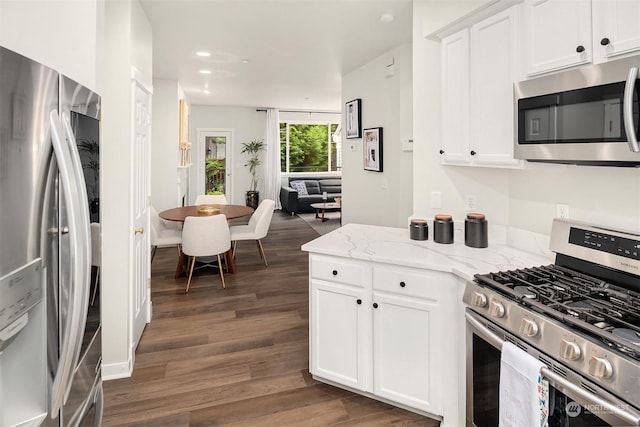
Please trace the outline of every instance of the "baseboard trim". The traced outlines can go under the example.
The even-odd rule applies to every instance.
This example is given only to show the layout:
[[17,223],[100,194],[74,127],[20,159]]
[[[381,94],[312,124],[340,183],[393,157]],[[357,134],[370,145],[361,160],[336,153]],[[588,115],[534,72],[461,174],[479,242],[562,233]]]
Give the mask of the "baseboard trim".
[[131,377],[133,369],[133,362],[130,358],[128,361],[110,364],[102,364],[102,380],[105,381],[124,378]]

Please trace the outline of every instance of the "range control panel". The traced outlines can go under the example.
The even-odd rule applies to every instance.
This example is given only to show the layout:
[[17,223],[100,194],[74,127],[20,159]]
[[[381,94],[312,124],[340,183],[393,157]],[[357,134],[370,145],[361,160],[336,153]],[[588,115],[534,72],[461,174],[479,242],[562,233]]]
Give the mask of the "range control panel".
[[569,236],[569,243],[620,256],[631,259],[640,260],[640,240],[636,240],[592,230],[585,230],[572,227]]
[[0,278],[0,331],[9,326],[27,312],[42,299],[44,279],[42,259],[38,258],[18,269]]

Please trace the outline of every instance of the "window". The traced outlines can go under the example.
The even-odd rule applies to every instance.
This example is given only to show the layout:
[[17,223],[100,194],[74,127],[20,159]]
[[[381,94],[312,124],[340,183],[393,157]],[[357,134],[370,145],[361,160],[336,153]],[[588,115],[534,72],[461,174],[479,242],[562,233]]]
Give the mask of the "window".
[[337,123],[311,124],[280,122],[281,172],[296,173],[342,171],[340,131],[340,127]]

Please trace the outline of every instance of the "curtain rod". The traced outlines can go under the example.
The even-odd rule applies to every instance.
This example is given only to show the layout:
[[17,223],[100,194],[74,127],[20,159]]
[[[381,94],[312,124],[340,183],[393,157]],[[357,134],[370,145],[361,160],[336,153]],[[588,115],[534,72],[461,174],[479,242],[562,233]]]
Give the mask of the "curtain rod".
[[[279,112],[292,113],[299,113],[320,114],[341,114],[341,112],[321,111],[315,111],[295,110],[278,110]],[[266,112],[267,110],[268,109],[263,109],[257,108],[256,111],[261,112]]]

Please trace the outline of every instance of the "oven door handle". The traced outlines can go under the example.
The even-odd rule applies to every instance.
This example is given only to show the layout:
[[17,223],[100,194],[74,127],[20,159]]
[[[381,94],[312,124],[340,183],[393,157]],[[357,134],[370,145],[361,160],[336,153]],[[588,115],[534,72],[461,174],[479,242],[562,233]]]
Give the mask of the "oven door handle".
[[[561,376],[548,369],[543,367],[541,371],[542,376],[553,382],[559,388],[570,391],[573,395],[610,413],[629,424],[636,426],[640,426],[640,414],[628,412],[622,408],[629,406],[621,401],[617,404],[611,402],[589,392],[574,384],[569,382]],[[482,338],[486,340],[499,350],[501,350],[504,340],[490,330],[469,313],[465,313],[466,321],[475,329],[482,334]]]
[[623,108],[623,114],[624,124],[630,151],[635,152],[640,152],[640,146],[637,139],[636,134],[637,131],[634,125],[633,104],[633,98],[639,70],[637,66],[630,68],[624,91]]

